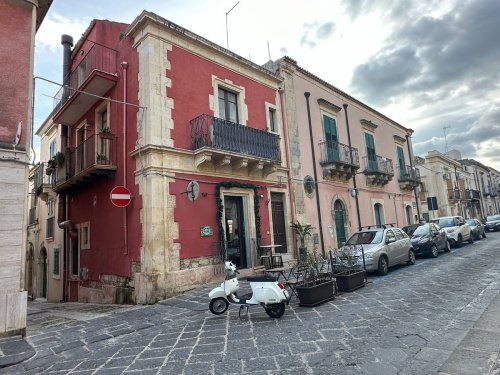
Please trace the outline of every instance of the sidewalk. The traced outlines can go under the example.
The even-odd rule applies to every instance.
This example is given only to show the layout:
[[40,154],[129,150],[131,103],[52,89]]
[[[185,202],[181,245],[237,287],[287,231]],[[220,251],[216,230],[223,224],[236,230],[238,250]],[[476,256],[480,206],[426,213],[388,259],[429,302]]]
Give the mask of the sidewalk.
[[23,337],[19,336],[11,336],[13,337],[0,338],[0,369],[4,367],[11,366],[26,360],[30,358],[36,354],[35,350],[32,347]]

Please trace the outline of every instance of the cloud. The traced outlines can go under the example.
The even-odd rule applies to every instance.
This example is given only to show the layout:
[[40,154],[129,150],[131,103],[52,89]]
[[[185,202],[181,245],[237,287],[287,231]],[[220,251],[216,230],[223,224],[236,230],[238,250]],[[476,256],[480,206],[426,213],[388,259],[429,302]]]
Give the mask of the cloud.
[[483,157],[498,161],[500,157],[493,157],[492,150],[500,148],[500,71],[497,66],[500,59],[500,43],[495,42],[500,34],[500,23],[497,18],[500,13],[500,2],[496,0],[454,1],[439,2],[440,9],[432,10],[432,2],[402,2],[407,9],[403,13],[401,3],[389,1],[370,6],[364,1],[344,2],[344,10],[354,19],[370,14],[378,14],[390,32],[381,48],[366,61],[354,68],[350,86],[351,92],[366,102],[383,108],[404,102],[416,115],[406,125],[415,129],[414,144],[416,154],[424,154],[431,149],[444,150],[444,136],[442,127],[452,125],[447,134],[448,149],[458,148],[465,157]]
[[49,12],[40,27],[36,35],[36,45],[38,50],[48,48],[51,52],[55,53],[60,49],[62,49],[60,42],[62,34],[66,34],[71,35],[74,39],[75,44],[93,19],[90,17],[76,18],[71,18],[65,17],[57,13]]
[[306,45],[311,48],[316,47],[318,43],[327,39],[333,34],[335,30],[335,25],[332,21],[321,24],[317,22],[311,23],[305,23],[304,26],[305,31],[300,41],[300,46]]

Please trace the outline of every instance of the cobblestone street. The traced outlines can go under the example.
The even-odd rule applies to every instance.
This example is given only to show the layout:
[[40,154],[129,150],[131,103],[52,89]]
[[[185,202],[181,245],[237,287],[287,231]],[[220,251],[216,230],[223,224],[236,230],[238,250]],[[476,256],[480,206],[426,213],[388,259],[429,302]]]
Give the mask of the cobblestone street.
[[285,374],[434,374],[500,374],[498,356],[500,349],[500,256],[500,233],[488,233],[486,239],[440,255],[437,259],[418,259],[415,266],[396,267],[385,277],[369,276],[369,285],[354,292],[341,295],[334,300],[314,308],[299,307],[297,299],[293,298],[282,319],[276,320],[269,318],[261,307],[250,308],[248,316],[238,317],[238,307],[232,306],[226,314],[215,316],[208,311],[208,293],[213,284],[151,306],[104,306],[98,305],[29,303],[27,339],[37,353],[20,364],[0,369],[1,374],[47,373],[56,374]]

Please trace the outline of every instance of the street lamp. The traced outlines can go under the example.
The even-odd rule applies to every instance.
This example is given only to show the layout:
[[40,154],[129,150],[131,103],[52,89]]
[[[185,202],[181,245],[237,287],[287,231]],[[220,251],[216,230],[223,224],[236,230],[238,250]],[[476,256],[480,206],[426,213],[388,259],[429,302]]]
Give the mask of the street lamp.
[[229,48],[228,45],[228,14],[239,4],[239,0],[230,10],[225,13],[226,17],[226,46],[227,50]]

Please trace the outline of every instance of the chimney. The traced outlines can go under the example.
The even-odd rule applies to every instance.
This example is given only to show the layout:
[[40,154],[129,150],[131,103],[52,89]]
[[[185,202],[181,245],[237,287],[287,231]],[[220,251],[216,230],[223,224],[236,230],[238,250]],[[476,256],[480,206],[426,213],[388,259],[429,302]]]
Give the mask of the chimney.
[[[63,46],[63,85],[69,85],[69,78],[71,66],[71,48],[73,45],[73,39],[71,36],[63,34],[61,37],[61,43]],[[64,103],[67,99],[69,95],[69,90],[66,86],[63,90],[63,95],[62,102]]]

